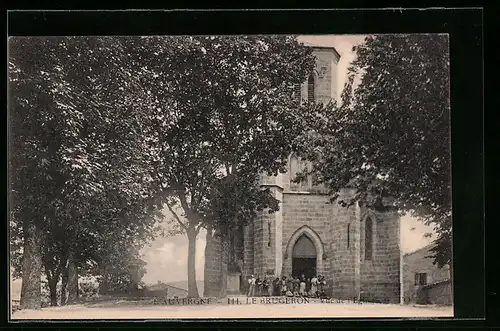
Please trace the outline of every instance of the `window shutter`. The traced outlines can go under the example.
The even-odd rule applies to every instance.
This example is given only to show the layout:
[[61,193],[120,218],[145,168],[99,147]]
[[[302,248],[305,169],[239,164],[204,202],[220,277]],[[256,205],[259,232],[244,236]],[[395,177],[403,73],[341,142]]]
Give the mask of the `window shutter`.
[[308,101],[310,102],[314,102],[315,100],[315,91],[314,80],[314,76],[312,75],[310,75],[308,81]]

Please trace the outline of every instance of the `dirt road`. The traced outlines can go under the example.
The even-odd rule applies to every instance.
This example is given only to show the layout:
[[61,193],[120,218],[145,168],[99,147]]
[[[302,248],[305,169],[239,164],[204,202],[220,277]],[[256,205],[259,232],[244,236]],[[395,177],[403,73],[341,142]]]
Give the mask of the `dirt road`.
[[144,304],[121,301],[110,303],[101,303],[82,305],[74,305],[62,307],[45,308],[40,310],[21,310],[13,313],[12,320],[41,319],[141,319],[191,319],[224,318],[312,318],[383,317],[453,317],[453,307],[424,306],[420,307],[406,305],[341,302],[334,301],[322,302],[317,301],[311,302],[286,302],[275,300],[270,302],[252,301],[242,297],[239,301],[215,302],[207,300],[194,302],[160,302]]

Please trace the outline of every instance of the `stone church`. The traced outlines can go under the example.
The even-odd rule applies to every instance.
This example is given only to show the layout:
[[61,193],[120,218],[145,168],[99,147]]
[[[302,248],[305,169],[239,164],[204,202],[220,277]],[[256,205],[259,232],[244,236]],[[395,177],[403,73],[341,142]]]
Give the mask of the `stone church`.
[[[336,202],[331,203],[326,189],[320,185],[313,185],[311,178],[299,184],[292,182],[295,174],[308,164],[291,154],[287,172],[274,177],[261,176],[261,185],[269,187],[280,202],[280,210],[273,214],[264,212],[252,223],[233,233],[229,244],[231,264],[227,278],[228,293],[245,293],[246,279],[251,275],[263,277],[267,274],[276,277],[304,274],[308,277],[323,275],[327,281],[329,294],[334,298],[343,299],[361,298],[366,301],[400,303],[400,237],[399,218],[396,212],[378,212],[358,206],[342,207]],[[326,103],[339,95],[337,80],[340,55],[333,47],[321,47],[305,44],[312,47],[317,62],[314,73],[300,86],[295,88],[295,95],[302,100],[313,100]],[[221,286],[221,242],[207,233],[207,246],[205,252],[205,296],[216,296]],[[340,200],[354,193],[346,189],[341,192]]]

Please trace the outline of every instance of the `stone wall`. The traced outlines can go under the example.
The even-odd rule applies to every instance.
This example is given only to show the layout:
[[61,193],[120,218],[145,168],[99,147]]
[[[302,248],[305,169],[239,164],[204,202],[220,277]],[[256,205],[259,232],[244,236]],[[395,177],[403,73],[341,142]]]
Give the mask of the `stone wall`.
[[[281,250],[282,228],[282,222],[283,206],[281,203],[279,212],[271,213],[267,210],[260,212],[258,217],[254,221],[252,227],[253,231],[251,235],[254,243],[250,243],[250,238],[245,239],[247,243],[245,252],[248,268],[247,275],[252,274],[263,278],[267,273],[271,273],[278,277],[281,273],[281,268],[282,254]],[[275,177],[262,176],[261,182],[267,185],[276,199],[282,201],[282,189],[277,182]],[[253,249],[253,257],[248,256],[252,247]],[[250,261],[252,261],[252,266],[250,269]]]
[[442,268],[439,268],[433,264],[433,258],[429,257],[432,253],[431,250],[434,245],[431,244],[410,254],[406,254],[403,258],[404,263],[403,270],[403,283],[404,303],[415,303],[417,301],[417,293],[421,288],[419,285],[415,284],[415,273],[423,273],[427,274],[427,284],[431,284],[440,282],[451,279],[448,265]]
[[[223,248],[220,236],[212,235],[207,231],[205,253],[204,278],[204,291],[203,296],[211,297],[216,296],[219,294],[221,284],[222,268],[222,250]],[[253,239],[253,223],[244,228],[243,238],[238,232],[240,230],[236,229],[235,230],[234,252],[231,251],[231,247],[228,247],[229,251],[229,254],[234,253],[236,254],[236,262],[242,269],[242,275],[245,277],[248,268],[250,275],[253,271],[253,242],[249,245],[244,236],[248,233],[249,237]],[[252,252],[252,254],[245,254],[245,251]],[[243,255],[243,260],[239,259],[240,255]]]
[[[254,224],[254,272],[255,276],[263,277],[268,269],[274,268],[274,261],[273,248],[270,244],[273,237],[273,215],[263,211],[255,221]],[[271,231],[271,234],[268,232]]]
[[[400,262],[401,258],[400,254],[399,237],[399,217],[396,212],[377,213],[363,209],[362,214],[360,230],[361,230],[361,245],[360,249],[361,265],[361,285],[362,297],[365,301],[399,303],[400,301]],[[365,257],[365,233],[367,216],[372,219],[372,229],[373,235],[372,244],[372,259],[368,261]]]
[[174,286],[172,286],[162,283],[158,282],[160,283],[147,287],[144,294],[148,297],[165,297],[165,293],[167,298],[173,298],[177,297],[179,298],[183,298],[187,297],[188,293],[189,292],[185,290]]
[[[334,49],[330,48],[315,48],[313,52],[316,58],[316,65],[314,70],[315,88],[314,96],[316,101],[327,103],[331,100],[336,98],[338,94],[337,87],[337,70],[336,70],[339,59]],[[301,100],[308,100],[308,89],[307,78],[301,86]]]
[[[329,283],[330,292],[335,298],[348,299],[357,297],[360,292],[363,300],[370,301],[399,303],[400,281],[399,219],[395,213],[376,213],[355,207],[342,207],[336,202],[330,203],[328,195],[292,192],[283,193],[282,212],[283,221],[281,246],[283,261],[282,270],[273,270],[279,275],[289,275],[292,270],[292,262],[291,249],[301,233],[312,234],[313,240],[321,246],[322,252],[317,262],[317,273],[325,275]],[[254,222],[245,227],[243,275],[245,280],[250,274],[262,277],[269,269],[275,269],[277,265],[276,253],[277,249],[276,215],[263,212]],[[221,274],[220,269],[221,245],[216,237],[207,240],[207,249],[205,273],[205,279],[212,291],[217,293]],[[365,260],[365,221],[368,214],[373,220],[373,253],[372,260]],[[353,192],[343,189],[340,198],[345,198]],[[204,295],[210,295],[209,291]]]
[[245,279],[254,273],[254,226],[253,222],[245,226],[244,233],[244,239],[243,237],[244,245],[244,251],[243,278]]
[[[329,196],[321,195],[294,193],[283,193],[283,239],[282,243],[283,255],[283,265],[282,274],[287,276],[291,274],[292,270],[292,263],[291,248],[293,248],[294,242],[290,242],[290,238],[299,230],[303,227],[306,226],[316,233],[319,237],[324,250],[325,245],[328,241],[328,226],[331,220],[331,205],[327,204]],[[321,274],[325,274],[325,259],[328,254],[323,254],[317,261],[317,273]]]
[[339,59],[337,58],[333,49],[326,48],[322,49],[317,49],[313,52],[316,57],[315,78],[316,83],[315,92],[315,99],[320,102],[327,103],[337,95],[337,74],[336,65]]
[[451,281],[452,280],[448,279],[437,283],[431,284],[423,288],[423,292],[425,293],[425,296],[430,304],[447,305],[452,305],[453,303],[452,286]]
[[221,282],[220,283],[222,273],[221,268],[222,247],[220,238],[211,234],[212,233],[207,232],[206,241],[205,254],[204,277],[204,291],[203,296],[210,297],[217,296],[219,293]]
[[329,251],[328,252],[330,263],[330,268],[329,277],[332,282],[332,295],[337,298],[344,299],[351,299],[358,296],[359,288],[359,226],[355,206],[343,207],[338,204],[339,200],[347,199],[354,193],[348,190],[342,190],[338,199],[332,203],[332,221],[330,227]]

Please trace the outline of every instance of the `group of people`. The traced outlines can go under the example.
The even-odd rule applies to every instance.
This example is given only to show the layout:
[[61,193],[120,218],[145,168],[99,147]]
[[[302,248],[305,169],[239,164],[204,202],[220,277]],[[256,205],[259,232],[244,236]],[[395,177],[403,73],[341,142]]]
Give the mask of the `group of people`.
[[326,290],[327,284],[324,276],[320,275],[314,276],[307,279],[303,273],[300,277],[295,277],[291,275],[287,277],[283,276],[281,278],[276,278],[273,280],[268,277],[259,277],[255,278],[253,274],[248,280],[248,289],[247,296],[251,297],[256,296],[258,297],[263,296],[285,296],[294,297],[298,296],[303,297],[326,297]]

